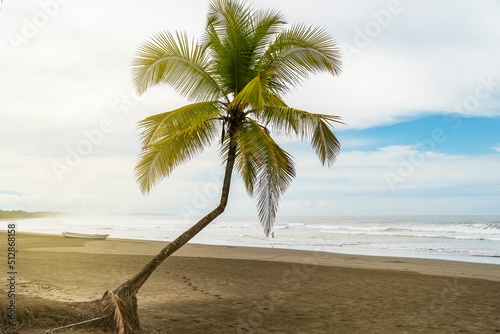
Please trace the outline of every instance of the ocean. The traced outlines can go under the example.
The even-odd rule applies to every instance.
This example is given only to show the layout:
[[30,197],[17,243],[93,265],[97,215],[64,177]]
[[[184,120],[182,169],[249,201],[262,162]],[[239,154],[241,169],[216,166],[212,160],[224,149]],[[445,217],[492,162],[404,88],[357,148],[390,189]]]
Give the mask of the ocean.
[[[500,216],[383,216],[377,217],[348,216],[344,217],[278,217],[274,227],[274,238],[265,236],[258,220],[253,217],[220,217],[192,239],[191,243],[238,246],[243,246],[311,250],[350,254],[439,259],[472,262],[500,264]],[[20,220],[16,222],[18,232],[29,232],[59,234],[64,231],[110,234],[110,238],[142,239],[149,240],[172,241],[196,221],[168,215],[135,214],[133,215],[66,216]],[[6,231],[8,221],[3,221],[0,228]]]

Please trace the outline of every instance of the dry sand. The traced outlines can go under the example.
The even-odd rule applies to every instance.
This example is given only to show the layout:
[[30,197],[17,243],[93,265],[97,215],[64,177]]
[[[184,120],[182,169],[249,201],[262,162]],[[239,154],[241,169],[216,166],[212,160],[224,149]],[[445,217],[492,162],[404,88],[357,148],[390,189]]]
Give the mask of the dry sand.
[[[359,256],[272,249],[198,245],[187,245],[174,256],[166,260],[139,292],[139,313],[143,329],[139,333],[410,333],[500,333],[500,266],[493,265],[417,259]],[[20,233],[17,237],[18,258],[17,262],[16,291],[23,295],[65,301],[88,301],[100,298],[105,291],[114,288],[137,271],[165,245],[160,242],[112,239],[104,241],[63,238],[59,236]],[[6,290],[6,251],[0,253],[1,271],[0,289]],[[88,331],[75,328],[55,333],[85,333]],[[0,245],[5,245],[6,235],[3,231],[0,235]],[[40,329],[33,330],[22,329],[19,333],[38,333]],[[6,301],[7,296],[1,295],[1,300]]]

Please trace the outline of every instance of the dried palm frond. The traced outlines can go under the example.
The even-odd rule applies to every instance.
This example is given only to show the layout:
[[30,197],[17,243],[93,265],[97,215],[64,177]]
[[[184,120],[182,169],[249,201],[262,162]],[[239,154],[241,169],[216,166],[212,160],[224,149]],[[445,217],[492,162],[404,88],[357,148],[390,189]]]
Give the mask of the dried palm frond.
[[136,300],[134,296],[130,296],[127,301],[121,298],[116,294],[110,291],[105,294],[110,297],[106,299],[101,311],[109,320],[113,318],[112,324],[116,330],[116,334],[128,334],[133,332],[133,330],[139,328],[139,322],[136,314]]

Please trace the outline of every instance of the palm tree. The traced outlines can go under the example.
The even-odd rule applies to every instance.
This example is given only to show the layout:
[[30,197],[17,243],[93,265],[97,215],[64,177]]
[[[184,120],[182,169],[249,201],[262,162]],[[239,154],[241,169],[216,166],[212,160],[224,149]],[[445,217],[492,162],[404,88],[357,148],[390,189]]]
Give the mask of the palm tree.
[[158,84],[168,84],[193,103],[175,110],[151,116],[140,122],[142,130],[142,149],[135,171],[142,192],[146,194],[159,182],[170,175],[173,169],[196,156],[212,143],[218,141],[221,146],[221,156],[226,164],[220,204],[210,213],[168,245],[139,272],[115,290],[107,292],[103,298],[104,309],[110,317],[126,319],[124,333],[139,327],[136,294],[156,268],[169,256],[185,244],[224,211],[227,203],[233,167],[240,174],[249,195],[257,198],[258,215],[266,236],[270,233],[275,219],[280,197],[288,187],[295,175],[294,160],[272,139],[270,131],[295,136],[310,143],[322,164],[328,166],[333,163],[339,151],[339,143],[331,129],[332,122],[340,122],[339,117],[313,113],[288,107],[282,96],[301,83],[312,73],[327,72],[336,76],[340,71],[340,53],[334,41],[324,30],[300,24],[287,26],[280,12],[273,10],[257,10],[238,0],[212,0],[209,5],[208,18],[202,40],[198,42],[189,39],[185,33],[159,32],[140,47],[133,66],[133,77],[136,88],[141,93]]

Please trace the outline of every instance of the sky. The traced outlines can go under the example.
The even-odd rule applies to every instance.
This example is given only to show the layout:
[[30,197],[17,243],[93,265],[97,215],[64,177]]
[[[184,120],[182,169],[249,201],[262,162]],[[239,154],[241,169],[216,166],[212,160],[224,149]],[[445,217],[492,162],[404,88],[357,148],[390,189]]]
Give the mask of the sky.
[[[282,199],[278,215],[449,215],[500,214],[500,3],[495,0],[468,1],[464,0],[364,0],[300,1],[255,0],[250,3],[260,8],[276,8],[284,13],[288,23],[302,23],[321,27],[331,34],[342,50],[343,72],[338,76],[316,75],[284,97],[289,106],[314,112],[341,116],[345,124],[336,125],[334,131],[343,146],[333,167],[323,168],[309,145],[290,138],[277,139],[295,158],[298,175]],[[160,1],[3,0],[0,9],[0,209],[86,213],[164,213],[193,218],[207,213],[218,204],[223,168],[215,145],[193,160],[180,167],[145,197],[140,192],[133,171],[140,148],[137,122],[150,115],[171,110],[188,103],[168,87],[155,87],[139,97],[132,86],[130,68],[138,46],[156,32],[181,30],[196,38],[201,36],[208,6],[208,0]],[[256,216],[255,201],[247,195],[240,179],[234,176],[226,215]]]

